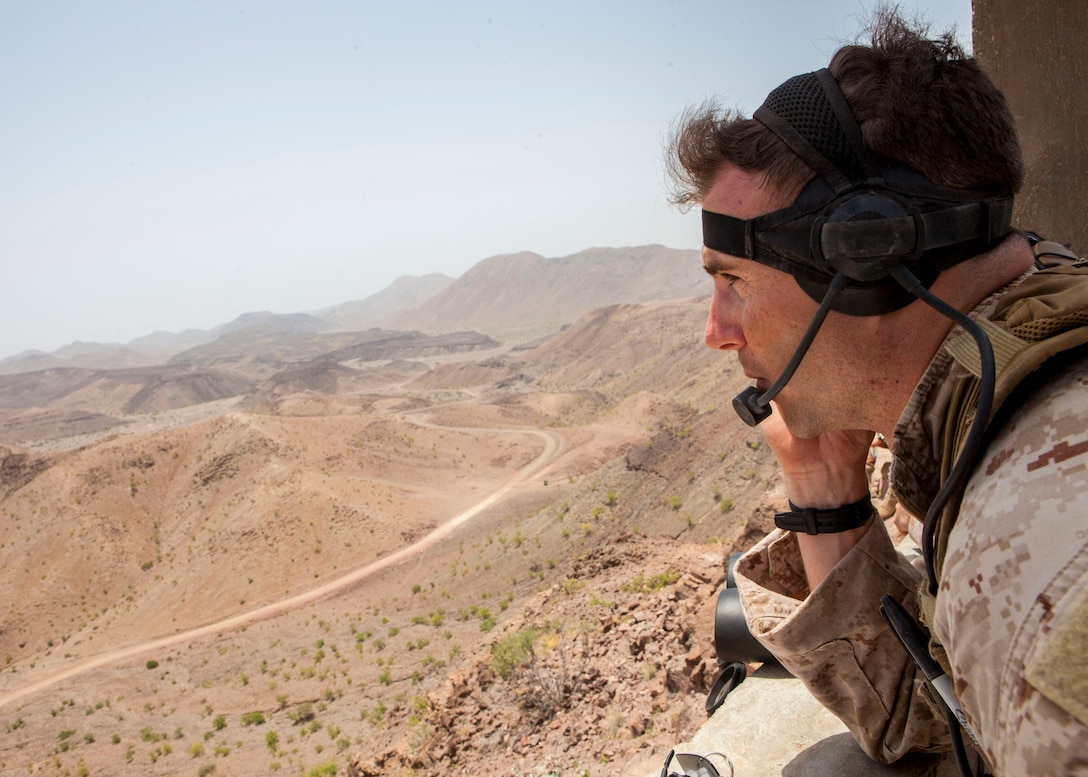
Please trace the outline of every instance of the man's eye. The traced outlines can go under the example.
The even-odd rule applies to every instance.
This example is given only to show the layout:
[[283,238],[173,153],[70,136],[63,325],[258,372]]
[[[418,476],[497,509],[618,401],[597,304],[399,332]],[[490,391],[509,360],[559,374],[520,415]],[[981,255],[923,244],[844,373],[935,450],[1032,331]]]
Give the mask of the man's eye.
[[728,286],[732,286],[733,284],[741,279],[737,276],[725,271],[711,268],[711,267],[704,266],[704,270],[713,278],[721,278]]

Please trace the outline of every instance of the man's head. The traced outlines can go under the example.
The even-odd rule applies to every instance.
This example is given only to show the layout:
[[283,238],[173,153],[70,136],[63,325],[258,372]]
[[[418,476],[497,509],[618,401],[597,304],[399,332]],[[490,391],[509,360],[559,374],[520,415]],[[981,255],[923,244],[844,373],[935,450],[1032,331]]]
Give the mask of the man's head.
[[[753,119],[722,112],[711,104],[686,114],[674,137],[669,160],[676,187],[674,201],[682,205],[701,203],[704,209],[704,260],[716,283],[707,332],[708,345],[737,350],[745,367],[756,365],[754,377],[766,383],[783,371],[787,343],[794,342],[834,277],[849,283],[831,309],[867,318],[899,309],[914,298],[886,275],[900,266],[912,268],[927,287],[942,270],[997,244],[1007,231],[1012,192],[1019,187],[1022,173],[1013,120],[999,91],[948,36],[931,41],[890,12],[881,11],[872,26],[872,46],[847,46],[836,53],[828,70],[797,77],[775,89]],[[791,387],[778,399],[784,413],[798,421],[815,408],[802,396],[834,376],[826,373],[859,356],[858,368],[889,344],[852,339],[852,334],[880,326],[838,321],[833,314]],[[866,377],[862,373],[828,409],[832,414],[806,429],[849,421],[848,403],[859,401]],[[884,242],[886,232],[907,236],[887,238],[907,247],[902,260]],[[855,261],[854,246],[877,246],[862,262]],[[767,349],[753,347],[773,327]],[[742,332],[744,319],[765,321]]]

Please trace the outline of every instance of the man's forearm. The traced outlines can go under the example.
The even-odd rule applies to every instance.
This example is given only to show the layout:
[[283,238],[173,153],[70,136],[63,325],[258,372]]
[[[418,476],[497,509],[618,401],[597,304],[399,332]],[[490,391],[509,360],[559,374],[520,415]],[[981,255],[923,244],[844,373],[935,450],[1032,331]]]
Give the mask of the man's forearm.
[[855,529],[831,534],[810,535],[802,533],[797,533],[797,541],[810,591],[814,590],[851,549],[855,546],[870,528],[869,523]]
[[[869,494],[869,483],[864,470],[851,467],[816,474],[806,476],[797,471],[783,473],[789,501],[801,508],[831,509],[858,501]],[[866,524],[857,528],[841,532],[813,535],[798,532],[797,539],[810,591],[814,589],[865,534],[870,525]]]

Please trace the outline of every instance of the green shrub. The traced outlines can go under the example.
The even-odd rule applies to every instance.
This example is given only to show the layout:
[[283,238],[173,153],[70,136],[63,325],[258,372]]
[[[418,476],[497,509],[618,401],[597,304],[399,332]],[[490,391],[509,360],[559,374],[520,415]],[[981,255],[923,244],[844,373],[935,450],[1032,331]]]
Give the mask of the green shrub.
[[307,772],[305,777],[336,777],[338,767],[335,759],[327,763],[318,766]]
[[491,648],[491,660],[490,665],[493,672],[503,679],[509,678],[517,668],[527,663],[532,653],[532,647],[539,634],[535,629],[527,627],[506,636],[494,643]]
[[311,702],[303,702],[288,712],[289,719],[296,725],[312,720],[314,716]]
[[652,577],[647,583],[647,587],[649,591],[655,591],[676,582],[681,577],[677,571],[669,570]]
[[676,582],[680,576],[678,572],[668,570],[668,571],[655,575],[648,579],[640,573],[629,583],[621,586],[622,590],[635,593],[647,593],[656,591],[666,586]]

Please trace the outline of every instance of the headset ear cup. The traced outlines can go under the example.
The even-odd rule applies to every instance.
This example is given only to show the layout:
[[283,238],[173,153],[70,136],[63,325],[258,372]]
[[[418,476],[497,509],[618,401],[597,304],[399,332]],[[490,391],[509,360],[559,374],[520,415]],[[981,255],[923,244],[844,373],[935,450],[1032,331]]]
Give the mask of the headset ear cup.
[[810,238],[811,255],[833,272],[842,273],[851,281],[860,284],[872,284],[888,278],[901,264],[917,262],[924,240],[924,224],[918,209],[888,193],[864,190],[852,193],[831,203],[813,223]]
[[842,273],[853,281],[861,283],[873,283],[890,277],[894,271],[904,263],[902,257],[893,255],[884,256],[869,256],[858,258],[849,258],[841,257],[827,260],[829,265],[834,271]]
[[[813,223],[810,238],[812,257],[825,266],[828,275],[841,274],[850,280],[836,298],[832,308],[836,312],[863,317],[883,314],[902,308],[916,299],[890,277],[902,265],[916,263],[924,243],[923,222],[917,209],[891,194],[870,189],[851,193],[831,203]],[[825,282],[809,280],[795,275],[798,284],[814,300],[821,300],[829,285]]]
[[[895,280],[887,279],[879,282],[865,285],[852,284],[843,288],[834,302],[831,309],[836,312],[857,317],[865,317],[885,314],[903,308],[915,301],[915,297],[904,289]],[[795,276],[795,280],[805,293],[817,302],[823,299],[828,287],[828,282],[811,280]]]

